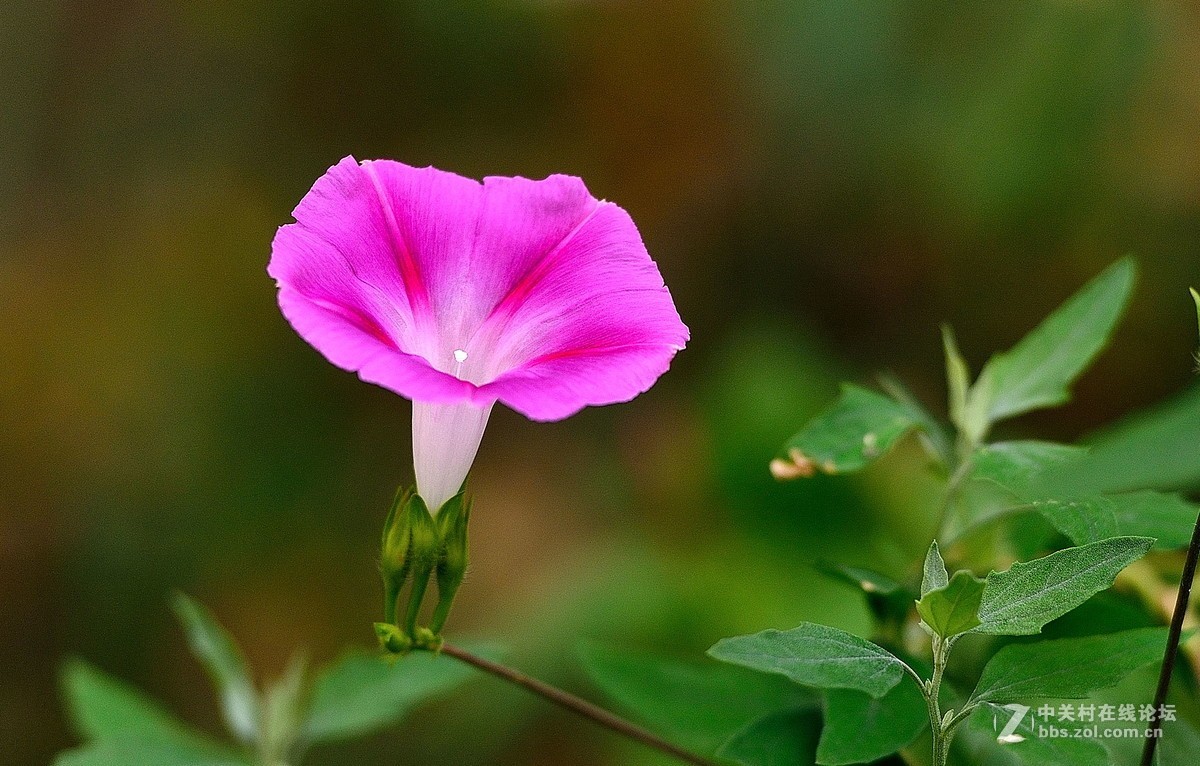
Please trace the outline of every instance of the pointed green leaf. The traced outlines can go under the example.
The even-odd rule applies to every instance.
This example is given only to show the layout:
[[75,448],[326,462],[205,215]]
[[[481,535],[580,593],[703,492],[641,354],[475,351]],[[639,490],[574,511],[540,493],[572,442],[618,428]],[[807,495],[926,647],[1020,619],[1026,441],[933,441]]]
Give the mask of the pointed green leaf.
[[1116,536],[1127,535],[1156,538],[1156,546],[1167,549],[1184,547],[1188,544],[1198,511],[1197,507],[1176,494],[1150,491],[1121,493],[1078,500],[1057,500],[1037,501],[1033,504],[1036,510],[1077,546]]
[[902,590],[902,586],[895,580],[885,575],[870,569],[822,560],[818,560],[814,566],[820,572],[832,578],[853,586],[868,594],[890,595]]
[[889,373],[882,373],[876,376],[880,387],[896,402],[906,408],[916,425],[916,431],[927,452],[944,466],[953,460],[954,448],[951,436],[947,429],[900,379]]
[[962,431],[967,432],[972,430],[970,425],[966,420],[967,399],[970,386],[970,374],[968,366],[958,348],[952,328],[948,324],[942,326],[942,334],[948,390],[950,420]]
[[[472,677],[476,671],[453,658],[425,653],[413,653],[392,661],[373,653],[351,652],[323,670],[314,681],[307,722],[304,731],[307,740],[313,742],[341,740],[378,730],[398,722],[414,708],[427,700],[447,693]],[[500,653],[493,647],[471,650],[486,657]]]
[[840,689],[825,691],[825,721],[817,753],[817,762],[826,766],[836,766],[874,762],[911,744],[930,725],[925,699],[915,682],[904,680],[882,697],[874,698],[859,691]]
[[253,742],[257,739],[260,716],[258,695],[254,687],[246,660],[233,639],[206,608],[182,593],[175,593],[172,606],[187,638],[191,650],[204,666],[220,695],[222,712],[228,728],[242,742]]
[[972,457],[972,479],[991,482],[1021,499],[1031,499],[1031,493],[1036,494],[1038,477],[1048,471],[1068,464],[1083,457],[1087,452],[1085,448],[1042,441],[1011,441],[996,443],[979,448]]
[[939,636],[949,638],[968,632],[980,624],[979,613],[980,603],[985,587],[985,582],[967,571],[957,571],[947,585],[929,591],[917,603],[917,610],[925,624]]
[[934,589],[945,587],[949,582],[949,575],[936,540],[931,543],[924,561],[921,593],[922,597]]
[[958,493],[944,533],[946,539],[955,540],[963,536],[966,532],[989,522],[997,517],[1014,510],[1030,510],[1033,499],[1041,497],[1037,485],[1040,476],[1055,466],[1073,461],[1085,454],[1083,448],[1038,441],[1009,441],[978,447],[971,456],[969,479]]
[[626,650],[589,643],[579,647],[580,658],[592,681],[618,704],[670,741],[702,754],[713,755],[726,740],[765,715],[781,710],[816,709],[819,700],[813,692],[781,678],[730,665],[715,662],[695,663],[638,654]]
[[867,606],[878,620],[888,622],[903,621],[911,609],[912,595],[903,585],[888,576],[870,569],[819,560],[813,565],[816,570],[836,580],[852,586],[861,591],[866,598]]
[[883,395],[855,386],[846,384],[836,402],[810,422],[786,443],[781,454],[772,464],[772,472],[778,478],[808,477],[819,471],[830,474],[860,470],[887,451],[917,423],[909,408]]
[[971,763],[994,763],[992,756],[998,752],[1007,758],[1007,762],[1029,766],[1089,766],[1109,763],[1108,753],[1105,747],[1094,739],[1067,737],[1039,737],[1038,726],[1055,723],[1039,720],[1031,709],[1021,717],[1013,733],[1002,741],[997,737],[1013,717],[1014,711],[1000,705],[985,702],[969,718],[958,738],[982,741],[983,747],[973,748]]
[[64,664],[61,678],[70,716],[80,735],[85,739],[101,739],[128,738],[155,741],[178,741],[186,739],[186,727],[155,702],[136,689],[100,671],[83,660],[71,659]]
[[70,718],[81,737],[86,740],[132,742],[169,746],[177,751],[214,758],[236,757],[221,745],[181,722],[140,691],[104,673],[79,658],[65,662],[61,679]]
[[821,726],[820,716],[814,710],[794,709],[771,713],[751,723],[732,737],[717,753],[720,758],[745,766],[814,766],[818,733]]
[[756,634],[722,639],[709,650],[710,655],[720,660],[765,672],[781,674],[798,683],[819,688],[841,688],[858,689],[879,698],[898,683],[906,672],[900,660],[882,648],[861,638],[835,628],[811,623],[804,623],[789,631],[767,630]]
[[1176,494],[1150,491],[1122,492],[1113,494],[1084,496],[1068,499],[1045,499],[1048,489],[1044,484],[1047,473],[1070,470],[1089,454],[1085,448],[1035,441],[1019,441],[993,444],[976,451],[972,478],[999,486],[1012,495],[1013,500],[1038,512],[1078,546],[1116,536],[1156,537],[1159,548],[1176,548],[1188,545],[1198,508]]
[[1104,271],[1053,313],[1009,351],[996,356],[987,364],[980,378],[990,375],[994,382],[994,392],[988,414],[992,422],[1036,409],[1058,405],[1070,400],[1069,387],[1103,348],[1122,313],[1132,291],[1136,270],[1133,259],[1123,258]]
[[969,367],[959,351],[952,329],[949,325],[942,325],[942,332],[947,378],[950,420],[970,444],[976,444],[982,441],[991,424],[988,413],[993,401],[995,381],[991,370],[985,369],[975,384],[971,386]]
[[268,755],[265,759],[268,763],[291,763],[293,752],[300,741],[307,714],[307,662],[302,654],[293,655],[282,677],[268,687],[264,697],[260,752]]
[[1105,635],[1063,639],[1009,645],[1001,649],[987,664],[973,694],[976,701],[1027,703],[1031,699],[1043,698],[1070,699],[1084,698],[1096,691],[1114,686],[1135,670],[1162,659],[1168,637],[1166,628],[1143,628]]
[[981,444],[992,424],[989,413],[995,399],[997,383],[994,370],[986,365],[967,393],[965,406],[962,416],[962,433],[971,444]]
[[1174,721],[1163,721],[1162,737],[1158,745],[1155,766],[1195,766],[1197,753],[1200,753],[1200,733],[1194,724],[1184,718],[1178,718]]
[[250,766],[248,760],[236,754],[216,755],[195,750],[182,745],[160,742],[146,742],[135,740],[115,740],[99,742],[80,748],[61,753],[54,761],[54,766]]
[[1108,588],[1121,570],[1145,554],[1153,544],[1153,539],[1140,537],[1118,537],[1079,547],[1066,549],[1027,563],[1017,563],[1005,572],[992,572],[987,578],[979,613],[981,624],[973,632],[1003,635],[1026,635],[1039,633],[1044,625],[1077,607],[1093,595]]
[[1056,500],[1034,501],[1031,506],[1052,525],[1076,545],[1082,545],[1122,535],[1112,503],[1102,497],[1081,500]]
[[1189,292],[1193,299],[1197,312],[1198,327],[1200,327],[1200,293],[1194,288],[1189,288]]
[[1087,457],[1049,472],[1040,482],[1042,497],[1072,497],[1133,490],[1186,490],[1200,487],[1200,385],[1194,385],[1177,397],[1146,412],[1141,412],[1119,423],[1090,444]]

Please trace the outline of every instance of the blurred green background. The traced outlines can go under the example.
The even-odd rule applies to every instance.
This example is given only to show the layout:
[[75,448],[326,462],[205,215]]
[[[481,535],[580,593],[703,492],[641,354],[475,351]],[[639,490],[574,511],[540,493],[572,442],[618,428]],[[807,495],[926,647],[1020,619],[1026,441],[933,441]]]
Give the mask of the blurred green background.
[[[204,728],[219,729],[215,704],[165,605],[170,590],[182,587],[213,607],[266,678],[279,674],[294,647],[325,661],[347,644],[369,645],[380,602],[373,548],[392,491],[411,478],[408,403],[328,365],[281,320],[265,270],[272,235],[314,180],[341,156],[388,157],[472,175],[573,173],[633,214],[692,331],[692,341],[657,387],[635,401],[546,426],[497,410],[476,464],[472,567],[450,629],[507,643],[512,663],[594,697],[573,654],[582,637],[696,656],[721,636],[813,620],[862,631],[868,622],[858,597],[812,572],[818,556],[900,571],[925,548],[933,527],[926,488],[899,481],[920,458],[906,449],[863,477],[776,485],[765,468],[776,447],[834,394],[836,381],[891,368],[931,404],[943,399],[938,322],[952,320],[969,360],[1009,345],[1101,267],[1127,251],[1138,253],[1144,274],[1128,320],[1068,408],[1019,420],[1008,431],[1069,439],[1177,390],[1188,381],[1195,330],[1186,288],[1200,273],[1200,5],[1122,0],[805,1],[567,0],[409,2],[5,0],[0,14],[0,762],[39,765],[74,741],[56,695],[57,664],[73,653],[140,685]],[[381,737],[312,753],[310,764],[648,764],[662,761],[486,679]]]

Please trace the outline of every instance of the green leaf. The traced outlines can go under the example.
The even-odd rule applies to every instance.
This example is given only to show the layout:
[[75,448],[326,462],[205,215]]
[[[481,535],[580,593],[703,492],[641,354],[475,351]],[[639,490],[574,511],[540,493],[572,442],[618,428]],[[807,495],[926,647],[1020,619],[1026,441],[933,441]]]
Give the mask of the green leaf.
[[1008,571],[988,574],[979,612],[981,623],[973,632],[1002,635],[1026,635],[1039,633],[1044,625],[1077,607],[1093,595],[1109,587],[1122,569],[1145,554],[1153,544],[1153,539],[1140,537],[1118,537],[1079,547],[1062,550],[1031,562],[1014,564]]
[[949,575],[936,540],[931,543],[924,561],[921,589],[922,597],[934,589],[945,587],[949,582]]
[[582,663],[595,684],[624,708],[671,741],[700,753],[712,754],[733,735],[764,715],[782,710],[815,709],[818,699],[813,692],[784,679],[726,664],[685,662],[633,653],[626,650],[588,643],[578,649]]
[[1197,313],[1198,327],[1200,327],[1200,293],[1194,288],[1189,288],[1189,292],[1192,298],[1196,307]]
[[969,730],[961,732],[958,738],[967,739],[962,735],[975,735],[987,744],[975,752],[970,763],[994,763],[987,756],[997,751],[1007,756],[1009,761],[1026,766],[1089,766],[1109,763],[1108,753],[1105,747],[1094,739],[1067,737],[1040,737],[1037,726],[1046,723],[1038,720],[1032,709],[1022,717],[1012,736],[1003,742],[998,741],[998,734],[1012,718],[1013,710],[991,703],[984,703],[969,718],[965,728]]
[[100,671],[83,660],[71,659],[63,665],[61,679],[70,716],[79,734],[85,739],[131,738],[158,741],[177,741],[186,737],[184,725],[138,690]]
[[721,758],[746,766],[811,766],[815,763],[818,732],[822,724],[819,715],[813,710],[785,710],[769,714],[751,723],[732,737],[716,754]]
[[307,715],[307,688],[306,680],[307,662],[303,655],[293,655],[282,677],[269,686],[264,697],[260,752],[266,754],[266,762],[285,764],[293,761],[292,755],[300,740]]
[[216,755],[195,750],[181,745],[162,742],[146,742],[135,740],[100,741],[87,746],[62,753],[55,759],[54,766],[248,766],[250,761],[236,754]]
[[172,747],[181,752],[217,758],[236,758],[222,746],[188,727],[138,690],[106,674],[81,659],[71,659],[64,664],[61,679],[69,715],[81,737],[86,740],[111,741],[132,741]]
[[868,594],[890,595],[904,589],[897,581],[885,575],[870,569],[842,564],[818,559],[814,566],[820,572],[834,579],[853,586]]
[[1026,703],[1035,698],[1074,699],[1086,697],[1095,691],[1114,686],[1135,670],[1162,659],[1168,633],[1165,628],[1144,628],[1103,635],[1006,645],[987,663],[972,697],[978,701]]
[[838,401],[811,421],[785,444],[782,455],[772,462],[772,472],[778,478],[808,477],[819,471],[830,474],[857,471],[886,452],[906,433],[916,425],[916,420],[909,408],[887,397],[859,387],[845,384]]
[[972,424],[968,423],[966,418],[967,400],[970,387],[970,374],[968,366],[958,348],[952,328],[947,324],[942,326],[942,334],[948,390],[948,406],[951,422],[965,433],[973,432]]
[[1045,487],[1046,475],[1073,469],[1086,460],[1088,449],[1038,441],[1019,441],[993,444],[979,449],[974,456],[973,478],[1002,487],[1016,500],[1039,513],[1078,546],[1117,536],[1140,536],[1156,538],[1158,547],[1175,548],[1187,546],[1198,509],[1176,494],[1148,490],[1076,497],[1071,499],[1044,499],[1055,487]]
[[978,444],[982,442],[991,426],[989,412],[995,399],[996,385],[994,370],[986,366],[968,392],[962,417],[962,434],[970,444]]
[[991,372],[985,369],[975,384],[971,386],[969,367],[959,351],[952,327],[943,324],[942,331],[948,390],[948,407],[951,421],[969,444],[976,444],[982,441],[990,426],[988,414],[994,396],[994,381]]
[[1153,489],[1158,490],[1186,490],[1200,487],[1200,390],[1200,385],[1195,385],[1165,404],[1157,405],[1148,412],[1139,413],[1108,430],[1089,446],[1088,456],[1077,462],[1051,472],[1041,481],[1044,497],[1089,496],[1107,492]]
[[949,638],[965,633],[980,625],[979,612],[981,599],[985,588],[985,582],[967,571],[957,571],[947,585],[929,591],[917,603],[917,610],[925,624],[939,636]]
[[1053,313],[1009,351],[993,357],[985,367],[980,378],[990,376],[994,384],[994,393],[987,413],[992,422],[1032,410],[1064,404],[1070,397],[1069,387],[1105,346],[1128,301],[1134,283],[1136,268],[1131,258],[1123,258],[1104,271]]
[[905,671],[902,662],[884,649],[859,637],[832,627],[803,622],[799,627],[787,631],[767,630],[756,634],[722,639],[709,650],[710,655],[720,660],[765,672],[781,674],[800,684],[821,688],[843,688],[856,689],[880,698],[903,678]]
[[1080,500],[1051,500],[1034,502],[1034,508],[1056,528],[1078,546],[1111,537],[1126,535],[1150,537],[1156,538],[1156,547],[1169,549],[1188,546],[1198,511],[1197,507],[1176,494],[1151,491],[1140,491],[1101,496]]
[[[378,730],[398,722],[414,708],[429,699],[446,693],[471,678],[476,671],[452,658],[425,653],[415,653],[390,661],[375,653],[350,652],[322,671],[315,680],[304,732],[307,740],[313,742],[341,740]],[[476,651],[486,656],[498,654],[494,647]]]
[[924,697],[915,682],[901,682],[882,697],[874,698],[859,691],[840,689],[832,689],[825,692],[825,722],[817,752],[817,762],[826,766],[839,766],[846,764],[870,763],[889,755],[912,743],[929,725],[929,717]]
[[1191,722],[1183,718],[1172,721],[1163,721],[1163,728],[1162,737],[1158,745],[1156,760],[1156,766],[1195,766],[1197,753],[1200,752],[1200,733]]
[[1009,441],[979,447],[971,455],[969,480],[958,494],[943,534],[945,540],[957,540],[967,532],[1009,512],[1031,509],[1033,500],[1045,496],[1039,494],[1038,482],[1041,475],[1055,466],[1076,460],[1087,452],[1082,448],[1040,441]]
[[258,696],[251,679],[247,663],[236,643],[207,609],[184,594],[176,592],[172,601],[172,606],[187,638],[191,650],[205,667],[221,698],[221,708],[226,724],[235,737],[244,742],[257,741],[260,716]]
[[950,434],[947,429],[928,409],[903,382],[890,373],[882,373],[876,376],[880,387],[896,402],[907,408],[915,424],[916,431],[927,453],[940,463],[946,465],[952,462],[954,454],[954,447]]
[[1023,500],[1028,500],[1036,493],[1038,477],[1050,470],[1082,458],[1088,452],[1085,448],[1048,442],[1032,441],[999,442],[979,448],[972,457],[972,479],[991,482]]

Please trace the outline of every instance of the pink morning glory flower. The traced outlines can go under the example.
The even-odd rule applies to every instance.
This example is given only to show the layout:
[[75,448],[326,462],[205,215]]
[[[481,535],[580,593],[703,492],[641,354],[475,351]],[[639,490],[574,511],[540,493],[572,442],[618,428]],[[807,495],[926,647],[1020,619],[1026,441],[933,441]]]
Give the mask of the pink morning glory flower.
[[492,407],[498,401],[536,421],[559,420],[587,406],[628,401],[652,386],[690,336],[629,215],[615,204],[594,199],[580,179],[556,174],[540,181],[494,176],[479,182],[452,173],[385,160],[359,162],[348,156],[322,176],[294,210],[295,223],[279,228],[267,272],[278,282],[280,309],[298,333],[333,363],[413,401],[413,455],[418,491],[433,512],[458,491],[472,464]]

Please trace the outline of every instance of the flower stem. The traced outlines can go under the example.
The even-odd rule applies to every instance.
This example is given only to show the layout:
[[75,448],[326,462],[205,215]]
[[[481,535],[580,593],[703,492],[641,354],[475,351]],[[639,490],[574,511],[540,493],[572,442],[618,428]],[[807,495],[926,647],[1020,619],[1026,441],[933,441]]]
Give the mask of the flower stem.
[[417,619],[432,572],[429,568],[414,567],[414,573],[403,627],[407,635],[411,637],[415,635]]
[[[1167,646],[1153,703],[1155,710],[1160,710],[1165,703],[1179,647],[1183,623],[1189,607],[1191,592],[1197,569],[1197,563],[1200,556],[1200,515],[1197,520],[1186,556],[1179,589],[1169,630]],[[1145,742],[1141,760],[1141,766],[1150,766],[1153,762],[1162,722],[1161,716],[1155,715]]]
[[393,625],[397,624],[397,603],[400,593],[400,588],[396,586],[392,580],[385,578],[384,597],[384,608],[385,622]]
[[440,652],[531,692],[556,705],[586,718],[623,736],[695,766],[717,766],[714,762],[676,746],[633,723],[576,696],[503,665],[478,656],[451,644],[442,644]]
[[932,766],[946,766],[952,727],[943,722],[943,717],[940,707],[940,689],[947,660],[953,640],[935,636],[933,640],[933,673],[928,685],[922,685],[922,690],[925,694],[930,721],[933,744],[933,755]]

